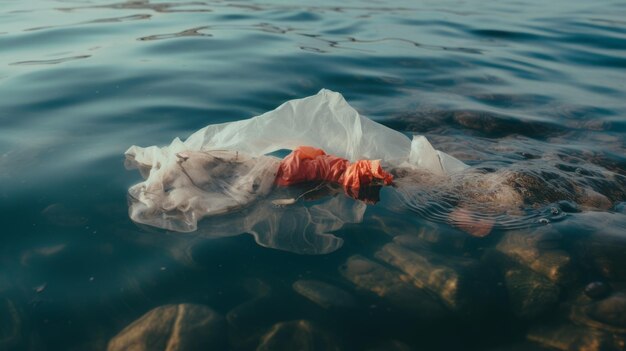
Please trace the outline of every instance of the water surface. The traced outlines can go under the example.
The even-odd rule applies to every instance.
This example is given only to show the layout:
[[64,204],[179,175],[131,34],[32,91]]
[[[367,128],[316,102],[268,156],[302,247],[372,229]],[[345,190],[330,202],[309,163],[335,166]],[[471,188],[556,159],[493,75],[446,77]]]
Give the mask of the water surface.
[[[588,282],[609,282],[618,293],[624,280],[626,156],[626,73],[626,5],[621,1],[498,1],[345,1],[298,5],[277,1],[209,1],[1,0],[0,5],[0,275],[0,349],[66,350],[105,349],[111,337],[149,310],[166,304],[189,303],[204,305],[227,317],[229,349],[254,349],[274,323],[303,319],[311,322],[344,349],[407,347],[411,349],[524,349],[553,345],[546,325],[571,326],[623,337],[625,325],[610,328],[571,321],[567,311]],[[287,100],[313,95],[323,87],[340,92],[361,113],[401,132],[427,135],[434,145],[485,173],[529,172],[543,181],[528,190],[534,223],[514,232],[499,226],[485,238],[477,238],[450,224],[445,210],[418,200],[413,211],[400,212],[378,205],[368,206],[362,223],[348,224],[333,234],[343,239],[343,246],[326,255],[305,255],[258,245],[250,234],[210,240],[201,235],[169,233],[133,224],[127,216],[127,188],[140,180],[137,173],[124,170],[123,153],[131,145],[165,145],[208,124],[248,118],[272,109]],[[418,289],[385,255],[383,245],[404,240],[418,240],[421,254],[446,263],[468,259],[485,271],[488,300],[468,298],[477,310],[455,312],[433,288]],[[571,261],[572,279],[563,279],[543,273],[552,263],[533,264],[504,245],[516,235],[532,237],[539,229],[559,236],[558,255]],[[556,298],[537,295],[546,303],[535,316],[521,315],[515,304],[531,294],[514,279],[527,270],[535,272],[546,289],[559,289]],[[362,259],[384,266],[402,293],[387,294],[357,282],[350,269]],[[308,281],[321,282],[348,293],[356,304],[335,309],[318,305],[302,294]],[[372,283],[390,284],[373,274]],[[568,191],[557,192],[562,181]]]

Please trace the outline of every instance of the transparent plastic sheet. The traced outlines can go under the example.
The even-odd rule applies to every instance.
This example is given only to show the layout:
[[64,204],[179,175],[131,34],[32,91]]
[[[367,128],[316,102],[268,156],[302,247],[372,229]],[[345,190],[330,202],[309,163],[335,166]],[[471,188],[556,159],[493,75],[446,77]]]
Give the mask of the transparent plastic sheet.
[[[320,148],[329,154],[348,159],[352,162],[362,159],[381,160],[383,167],[404,167],[424,170],[436,175],[452,174],[463,170],[467,167],[464,163],[442,152],[435,150],[424,136],[416,136],[411,140],[405,135],[362,116],[346,102],[341,94],[324,89],[316,95],[286,102],[274,110],[253,118],[234,122],[210,125],[194,133],[184,142],[177,138],[168,146],[159,148],[155,146],[145,148],[133,146],[126,151],[127,167],[139,169],[146,180],[129,188],[131,219],[136,222],[180,232],[196,231],[198,221],[205,217],[222,215],[243,209],[271,193],[280,160],[267,154],[281,150],[292,150],[304,145]],[[247,232],[255,232],[258,240],[269,228],[259,225],[245,227]],[[318,223],[325,223],[324,212],[331,222],[336,219],[331,211],[323,211],[314,217]],[[357,213],[363,204],[349,199]],[[281,211],[269,211],[264,216],[280,216]],[[328,230],[327,226],[313,230],[320,234]]]
[[246,233],[251,234],[260,246],[287,251],[300,254],[325,254],[335,251],[343,245],[343,240],[331,233],[342,228],[345,224],[362,222],[366,208],[366,204],[340,194],[314,201],[305,205],[285,206],[274,206],[271,201],[278,196],[286,196],[281,192],[261,200],[249,207],[239,212],[212,218],[199,225],[197,234],[209,238],[233,236]]
[[[239,210],[256,200],[258,197],[267,195],[272,188],[280,160],[274,157],[262,156],[253,157],[236,151],[215,150],[211,151],[179,151],[180,144],[174,143],[170,147],[161,149],[163,155],[155,158],[145,182],[132,186],[129,190],[129,196],[131,200],[130,217],[136,222],[174,231],[183,232],[196,231],[198,221],[206,216],[214,216]],[[147,167],[143,163],[140,168]]]

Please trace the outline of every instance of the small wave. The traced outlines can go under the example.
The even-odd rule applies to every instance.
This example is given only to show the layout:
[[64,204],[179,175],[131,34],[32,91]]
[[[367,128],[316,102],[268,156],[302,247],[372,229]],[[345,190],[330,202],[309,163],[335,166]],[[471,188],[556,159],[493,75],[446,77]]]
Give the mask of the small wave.
[[201,26],[203,27],[198,27],[184,30],[180,32],[175,33],[165,34],[151,35],[139,38],[138,40],[143,41],[148,41],[168,39],[184,37],[209,37],[213,36],[210,34],[199,32],[202,30],[209,28],[208,26]]
[[391,202],[401,203],[411,212],[432,221],[448,223],[460,228],[469,228],[480,232],[481,228],[509,230],[545,224],[561,220],[565,217],[567,212],[586,210],[608,210],[626,197],[626,178],[591,165],[571,164],[565,161],[549,161],[545,158],[523,161],[489,172],[477,168],[443,179],[423,171],[398,169],[393,171],[397,179]]
[[131,21],[151,19],[152,15],[144,14],[136,14],[138,15],[133,15],[118,17],[98,19],[89,21],[81,22],[73,24],[68,25],[48,26],[37,27],[29,28],[24,30],[25,32],[57,28],[61,28],[66,27],[83,25],[101,23],[117,23]]
[[72,7],[57,8],[58,11],[71,12],[75,10],[86,9],[108,8],[115,9],[133,9],[150,10],[161,13],[186,12],[212,12],[212,10],[208,8],[202,8],[208,5],[203,2],[193,2],[171,3],[152,3],[149,1],[144,0],[134,1],[130,0],[124,2],[114,3],[106,5],[82,6]]
[[9,64],[12,65],[47,65],[63,63],[64,62],[77,60],[84,59],[91,57],[91,55],[76,55],[78,56],[73,56],[54,59],[46,60],[36,60],[22,61],[11,63]]

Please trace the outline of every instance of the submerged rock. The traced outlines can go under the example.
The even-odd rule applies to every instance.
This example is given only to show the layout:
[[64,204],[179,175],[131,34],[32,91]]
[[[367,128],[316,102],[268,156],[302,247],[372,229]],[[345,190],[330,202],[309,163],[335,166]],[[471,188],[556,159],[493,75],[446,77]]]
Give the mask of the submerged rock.
[[452,229],[447,225],[440,225],[436,226],[432,226],[423,226],[416,235],[412,234],[404,234],[393,237],[393,241],[398,244],[411,249],[421,249],[428,247],[445,250],[450,250],[456,252],[464,251],[468,238],[467,234],[459,230]]
[[561,235],[549,228],[542,228],[529,233],[525,231],[512,231],[505,233],[496,247],[496,250],[520,264],[544,276],[553,282],[562,285],[567,285],[576,279],[576,273],[572,264],[572,259],[570,255],[563,250],[559,249],[561,239]]
[[602,300],[591,300],[585,297],[580,297],[571,310],[570,319],[576,323],[582,325],[586,325],[593,328],[615,333],[626,335],[626,293],[622,292],[618,292]]
[[309,351],[336,351],[342,349],[334,337],[307,320],[297,320],[295,321],[283,322],[276,324],[262,337],[261,342],[256,350],[261,351],[288,350]]
[[585,295],[590,298],[595,299],[600,299],[605,297],[611,292],[611,288],[609,284],[604,282],[592,282],[587,285],[584,290]]
[[587,296],[584,289],[579,290],[577,295],[560,305],[558,314],[546,324],[533,325],[527,334],[527,338],[544,346],[566,351],[583,350],[596,350],[601,351],[626,350],[626,293],[622,291],[624,287],[621,283],[614,287],[620,291],[602,299],[593,299]]
[[587,188],[577,188],[576,191],[577,199],[577,203],[583,208],[594,209],[607,210],[614,206],[610,199],[606,196],[597,192],[597,191]]
[[[271,296],[272,288],[265,282],[259,279],[244,279],[241,286],[249,294],[249,298],[244,302],[236,306],[226,314],[226,318],[230,326],[235,330],[254,328],[259,321],[266,322],[266,318],[261,317],[271,315],[270,311],[273,309],[270,302],[272,301]],[[273,323],[270,320],[268,324]]]
[[400,234],[416,235],[418,233],[418,229],[415,224],[415,221],[403,216],[382,216],[375,214],[370,217],[371,220],[364,224],[368,225],[368,230],[377,230],[383,232],[391,237],[394,237]]
[[166,305],[153,309],[128,326],[117,335],[111,339],[108,345],[108,351],[127,350],[165,350],[170,351],[224,349],[226,340],[224,319],[211,309],[205,306],[189,304],[180,304],[178,305]]
[[270,285],[263,281],[258,279],[247,279],[242,285],[249,295],[247,300],[228,311],[226,318],[229,328],[229,337],[230,343],[233,349],[249,350],[254,348],[258,344],[260,339],[268,328],[279,321],[293,318],[292,308],[289,304],[285,303],[284,296],[277,295],[273,290]]
[[[419,231],[418,239],[422,242],[437,248],[457,250],[463,250],[466,245],[468,237],[463,232],[455,230],[449,230],[450,227],[446,225],[444,226],[440,225],[434,228],[428,227],[424,227]],[[410,235],[404,235],[393,238],[395,242],[406,247],[410,247],[415,246],[410,244]]]
[[626,244],[626,234],[622,228],[619,228],[619,222],[615,222],[611,224],[605,222],[601,222],[605,228],[594,233],[587,238],[581,241],[580,246],[585,263],[590,265],[595,272],[611,280],[622,281],[626,280]]
[[399,269],[410,277],[413,284],[420,289],[426,289],[436,295],[451,310],[468,314],[480,309],[481,302],[490,296],[495,284],[491,279],[490,271],[475,260],[467,258],[453,257],[444,257],[425,250],[411,250],[395,243],[389,243],[376,253],[376,257],[389,264]]
[[617,293],[603,300],[591,304],[585,308],[587,315],[588,315],[595,320],[621,329],[621,332],[626,333],[626,293]]
[[356,300],[347,292],[330,284],[314,280],[297,280],[292,286],[295,291],[306,298],[325,309],[334,308],[352,308],[356,307]]
[[449,219],[452,225],[475,237],[484,237],[490,234],[495,224],[495,220],[487,217],[485,218],[481,217],[479,213],[475,213],[469,210],[462,208],[454,210],[449,216]]
[[440,320],[447,315],[445,309],[424,290],[416,287],[409,276],[388,268],[380,264],[361,256],[355,255],[348,259],[345,265],[340,268],[340,273],[347,279],[357,286],[358,289],[368,291],[380,297],[400,311],[405,311],[426,321],[431,321]]
[[584,327],[571,324],[550,324],[548,325],[538,325],[531,327],[527,335],[528,339],[542,345],[543,346],[565,351],[623,351],[626,346],[626,336],[608,333],[597,329]]
[[575,191],[575,185],[571,178],[563,175],[564,174],[556,169],[542,169],[541,171],[524,169],[518,169],[507,174],[505,183],[509,185],[522,195],[526,204],[531,205],[553,203],[563,200],[573,200]]
[[505,273],[505,283],[508,293],[512,311],[517,316],[524,319],[532,319],[541,315],[555,308],[559,300],[560,288],[555,284],[546,278],[536,273],[526,269],[511,269]]

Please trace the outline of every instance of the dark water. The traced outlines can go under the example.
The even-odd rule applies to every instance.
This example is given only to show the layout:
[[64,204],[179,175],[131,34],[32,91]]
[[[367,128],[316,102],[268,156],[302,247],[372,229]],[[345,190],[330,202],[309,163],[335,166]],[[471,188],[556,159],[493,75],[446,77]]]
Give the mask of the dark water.
[[[206,330],[199,334],[223,336],[223,349],[249,350],[264,342],[268,349],[297,349],[308,340],[320,349],[455,349],[524,350],[550,346],[562,349],[623,349],[626,330],[624,296],[626,277],[626,117],[626,4],[622,1],[426,1],[341,1],[302,6],[281,2],[213,1],[0,1],[0,350],[102,350],[117,333],[149,310],[163,305],[189,303],[208,306],[224,318],[224,331]],[[128,219],[126,191],[140,176],[123,168],[123,152],[131,145],[163,145],[209,124],[247,118],[272,109],[284,101],[314,94],[322,88],[338,91],[361,113],[400,131],[427,135],[434,145],[487,174],[513,174],[536,223],[514,230],[499,225],[485,238],[474,237],[419,201],[413,211],[397,212],[378,205],[368,207],[363,223],[347,225],[333,233],[345,241],[340,249],[327,255],[305,255],[259,246],[249,234],[218,239],[164,232],[134,224]],[[580,292],[589,282],[601,282],[612,289],[593,300]],[[451,298],[441,275],[470,283]],[[496,198],[481,199],[474,190],[461,194],[494,209],[500,206]],[[284,326],[286,333],[267,334],[276,323],[308,320]],[[307,294],[333,303],[314,303]]]

